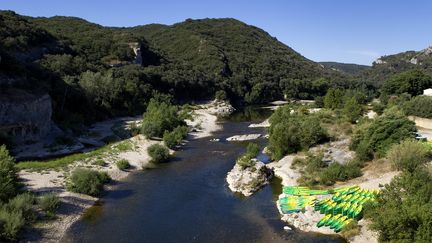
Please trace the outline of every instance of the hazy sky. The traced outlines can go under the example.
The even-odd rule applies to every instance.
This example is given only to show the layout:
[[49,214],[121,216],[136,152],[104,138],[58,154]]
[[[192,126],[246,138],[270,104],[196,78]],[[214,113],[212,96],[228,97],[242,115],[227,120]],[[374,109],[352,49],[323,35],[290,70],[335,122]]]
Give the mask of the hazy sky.
[[315,61],[333,61],[365,64],[369,64],[379,56],[409,50],[420,50],[432,45],[432,0],[298,0],[219,0],[215,1],[195,0],[134,0],[105,0],[72,0],[68,1],[52,0],[0,0],[0,9],[13,10],[20,14],[32,16],[52,16],[56,15],[77,16],[105,26],[131,26],[155,23],[172,24],[187,19],[231,17],[261,28],[268,32],[306,57]]

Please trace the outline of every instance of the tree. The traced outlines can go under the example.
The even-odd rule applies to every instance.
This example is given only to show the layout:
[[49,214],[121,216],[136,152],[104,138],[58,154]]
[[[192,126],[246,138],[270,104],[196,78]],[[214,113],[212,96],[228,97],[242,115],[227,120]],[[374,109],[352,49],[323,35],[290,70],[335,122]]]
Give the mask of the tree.
[[343,102],[344,92],[341,90],[339,89],[329,88],[324,98],[324,106],[325,108],[334,109],[342,108],[343,104]]
[[162,137],[165,131],[170,132],[177,127],[185,124],[183,120],[179,117],[178,112],[178,108],[172,105],[165,102],[157,102],[156,100],[152,99],[149,104],[146,111],[143,116],[142,129],[142,133],[149,138],[154,137]]
[[17,194],[20,187],[20,183],[19,183],[17,171],[13,158],[9,154],[8,150],[6,148],[3,144],[0,148],[0,203],[5,202]]
[[410,70],[400,73],[396,74],[388,79],[384,82],[381,88],[381,93],[390,95],[394,94],[398,95],[403,93],[407,93],[413,96],[422,94],[424,89],[432,87],[432,77],[425,74],[419,70]]
[[352,97],[345,101],[343,112],[344,114],[347,118],[349,122],[354,123],[362,116],[363,112],[362,106],[360,105],[355,97]]
[[383,157],[391,146],[398,143],[403,140],[414,137],[416,130],[415,123],[407,119],[404,115],[395,111],[386,113],[372,122],[362,124],[354,132],[352,140],[351,148],[355,150],[358,157],[362,160],[368,160],[373,158],[374,153],[379,157]]

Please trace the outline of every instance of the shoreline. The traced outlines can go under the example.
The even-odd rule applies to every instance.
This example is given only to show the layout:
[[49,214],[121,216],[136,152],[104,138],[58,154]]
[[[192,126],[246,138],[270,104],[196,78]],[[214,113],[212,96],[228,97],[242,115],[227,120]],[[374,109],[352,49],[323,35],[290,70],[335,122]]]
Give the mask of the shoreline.
[[[76,161],[59,170],[58,168],[39,171],[35,171],[23,170],[19,172],[19,176],[24,182],[26,188],[31,192],[37,193],[50,192],[56,193],[60,198],[61,204],[55,219],[51,221],[35,225],[33,229],[25,231],[21,240],[28,242],[59,242],[64,238],[68,229],[84,215],[85,211],[96,204],[99,200],[103,199],[103,195],[99,198],[81,194],[66,191],[65,184],[67,176],[66,174],[78,167],[89,167],[87,159],[83,160]],[[109,155],[104,159],[107,165],[103,167],[90,166],[90,167],[99,171],[106,171],[111,177],[113,181],[122,181],[132,173],[140,171],[144,168],[152,167],[149,156],[146,149],[152,144],[162,142],[149,140],[142,135],[137,136],[127,139],[113,145],[112,146],[125,142],[131,143],[134,149],[130,151],[119,152],[117,155]],[[222,126],[216,123],[218,118],[211,104],[207,104],[203,107],[194,111],[194,117],[193,121],[187,120],[187,125],[193,129],[188,135],[188,139],[193,140],[211,136],[213,132],[220,130]],[[123,171],[117,168],[114,162],[120,159],[127,159],[131,165],[131,169]],[[105,186],[105,193],[109,191],[115,190],[115,185],[111,183]]]

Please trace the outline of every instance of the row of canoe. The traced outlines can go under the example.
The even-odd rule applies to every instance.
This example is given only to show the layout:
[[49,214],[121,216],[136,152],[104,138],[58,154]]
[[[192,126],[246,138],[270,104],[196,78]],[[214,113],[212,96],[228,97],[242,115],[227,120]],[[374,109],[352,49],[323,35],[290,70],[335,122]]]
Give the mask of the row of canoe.
[[350,218],[341,214],[334,215],[330,214],[326,214],[317,224],[317,227],[328,226],[336,232],[338,232],[342,230],[345,226],[354,221]]

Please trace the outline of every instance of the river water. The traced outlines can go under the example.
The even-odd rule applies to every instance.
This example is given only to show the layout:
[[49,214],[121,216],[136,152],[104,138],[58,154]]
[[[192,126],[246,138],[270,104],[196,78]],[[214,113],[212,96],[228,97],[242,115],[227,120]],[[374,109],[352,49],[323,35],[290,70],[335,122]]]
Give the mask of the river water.
[[[281,191],[280,179],[275,178],[270,185],[248,198],[232,193],[228,188],[225,179],[227,173],[233,166],[237,157],[245,151],[246,143],[234,143],[223,140],[230,136],[249,133],[264,133],[264,129],[256,128],[252,129],[247,127],[252,121],[261,122],[268,113],[247,111],[238,113],[223,123],[223,130],[215,133],[212,137],[190,141],[179,151],[169,163],[161,164],[157,168],[132,174],[126,180],[115,185],[115,189],[107,193],[98,204],[87,211],[82,219],[74,224],[66,235],[64,242],[340,242],[336,239],[326,236],[295,231],[285,232],[275,202]],[[266,143],[264,138],[256,140],[263,148]],[[211,142],[210,138],[219,138],[221,142]]]

